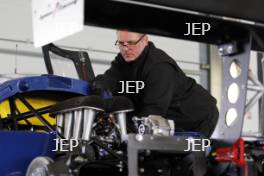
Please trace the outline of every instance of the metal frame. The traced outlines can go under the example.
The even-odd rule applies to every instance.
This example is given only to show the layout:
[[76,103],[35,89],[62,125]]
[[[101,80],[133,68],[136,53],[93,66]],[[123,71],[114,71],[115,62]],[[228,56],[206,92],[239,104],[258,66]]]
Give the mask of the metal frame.
[[[138,163],[138,155],[139,151],[146,150],[150,150],[161,151],[169,153],[180,154],[187,154],[191,152],[189,151],[183,151],[186,150],[188,146],[188,141],[185,139],[192,138],[189,136],[163,136],[143,135],[129,134],[128,137],[128,144],[127,148],[128,154],[128,168],[129,176],[138,176],[138,170],[139,172]],[[194,155],[199,158],[199,162],[195,163],[194,166],[194,176],[201,176],[202,174],[202,169],[200,168],[204,168],[204,162],[202,162],[205,157],[205,153],[203,152],[198,152]],[[202,150],[201,146],[197,146],[197,150]]]
[[[259,110],[260,108],[259,113],[259,132],[263,137],[264,135],[264,96],[262,93],[262,96],[260,100],[259,101]],[[259,56],[258,61],[258,74],[259,72],[258,78],[259,78],[261,83],[262,83],[263,86],[264,82],[264,55],[263,53],[259,53],[258,58]]]
[[[246,101],[246,91],[248,76],[248,70],[252,37],[250,33],[244,33],[244,36],[238,40],[234,40],[234,42],[226,43],[218,46],[220,55],[222,55],[223,79],[222,81],[221,102],[219,118],[217,125],[211,137],[214,139],[222,140],[226,143],[233,143],[240,137],[243,125],[244,116]],[[228,88],[232,83],[236,83],[240,89],[239,96],[238,100],[234,103],[229,102],[227,94]],[[229,108],[235,108],[237,111],[237,117],[235,121],[229,128],[226,124],[226,114]],[[234,79],[230,74],[229,68],[231,64],[235,60],[238,62],[241,69],[241,73],[238,77]]]
[[210,81],[210,76],[209,72],[211,68],[210,69],[209,52],[209,46],[206,44],[199,44],[199,53],[200,69],[199,67],[201,74],[199,75],[200,79],[200,84],[209,91],[211,90],[209,79]]
[[42,48],[44,59],[48,74],[52,74],[53,75],[54,73],[51,61],[50,52],[63,57],[66,59],[70,59],[74,64],[77,72],[80,79],[84,80],[89,81],[93,80],[95,77],[93,69],[91,65],[91,62],[87,52],[81,51],[74,51],[62,49],[58,47],[51,43],[47,45],[46,45],[43,47]]
[[[41,129],[45,129],[51,132],[56,132],[56,129],[41,115],[46,113],[50,110],[50,106],[45,107],[40,109],[35,109],[25,98],[22,94],[19,93],[13,96],[8,99],[10,109],[10,113],[11,117],[2,119],[1,120],[4,125],[7,124],[11,123],[11,128],[15,129],[13,130],[18,130],[18,126],[17,121],[24,120],[26,121],[27,125],[31,126],[29,127],[34,127],[27,119],[32,117],[35,116],[48,128],[43,128]],[[27,107],[29,111],[25,113],[21,113],[18,108],[15,102],[16,99],[18,99]],[[61,134],[57,133],[60,138],[64,138]]]
[[29,110],[45,125],[49,130],[49,131],[53,132],[57,131],[56,130],[43,116],[37,112],[34,108],[21,94],[18,94],[14,96],[17,97],[28,109]]
[[249,101],[246,106],[246,107],[245,111],[248,112],[258,101],[263,95],[264,93],[264,86],[252,72],[250,69],[249,71],[248,77],[249,81],[253,84],[248,84],[247,86],[247,90],[249,91],[253,91],[257,93],[249,100]]

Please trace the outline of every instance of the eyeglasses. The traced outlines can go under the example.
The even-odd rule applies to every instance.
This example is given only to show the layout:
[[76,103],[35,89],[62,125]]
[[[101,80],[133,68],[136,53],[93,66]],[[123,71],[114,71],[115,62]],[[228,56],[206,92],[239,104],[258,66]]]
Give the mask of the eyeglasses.
[[144,38],[145,34],[143,35],[136,41],[128,41],[124,42],[116,40],[118,41],[115,42],[115,46],[118,46],[119,48],[124,47],[135,46],[136,45]]

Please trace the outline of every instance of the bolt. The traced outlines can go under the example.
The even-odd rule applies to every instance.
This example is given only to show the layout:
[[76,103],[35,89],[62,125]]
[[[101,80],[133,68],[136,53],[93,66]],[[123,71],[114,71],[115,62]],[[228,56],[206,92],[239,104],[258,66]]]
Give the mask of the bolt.
[[143,135],[139,134],[136,135],[136,140],[138,141],[142,141],[143,139]]
[[220,47],[218,50],[220,55],[223,55],[223,47]]
[[145,150],[145,153],[148,157],[151,153],[151,150]]
[[227,49],[227,53],[230,54],[233,52],[233,46],[232,45],[228,45]]

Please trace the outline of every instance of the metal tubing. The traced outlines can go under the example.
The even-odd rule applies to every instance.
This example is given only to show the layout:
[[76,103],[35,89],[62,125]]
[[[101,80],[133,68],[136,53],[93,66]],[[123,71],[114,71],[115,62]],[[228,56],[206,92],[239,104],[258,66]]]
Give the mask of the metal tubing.
[[71,136],[72,129],[71,131],[72,127],[73,117],[73,112],[67,112],[66,114],[65,112],[65,117],[64,121],[65,120],[64,135],[65,139],[69,139],[73,136]]
[[59,114],[57,115],[56,116],[56,128],[58,132],[62,134],[63,132],[63,121],[64,117],[63,114]]
[[124,112],[119,112],[121,113],[117,113],[116,115],[120,129],[121,137],[123,141],[127,139],[127,135],[126,120],[126,113]]
[[82,131],[81,125],[82,123],[83,115],[83,111],[81,110],[75,110],[74,113],[74,121],[73,134],[72,138],[75,139],[80,139]]
[[82,139],[86,141],[89,141],[91,136],[92,128],[93,123],[95,118],[96,113],[95,110],[89,109],[85,109],[84,112],[84,117],[83,132]]
[[[27,108],[42,122],[50,131],[56,131],[56,130],[45,118],[34,109],[31,105],[22,95],[18,94],[16,95]],[[64,138],[65,137],[60,134],[62,133],[57,133],[60,138]]]

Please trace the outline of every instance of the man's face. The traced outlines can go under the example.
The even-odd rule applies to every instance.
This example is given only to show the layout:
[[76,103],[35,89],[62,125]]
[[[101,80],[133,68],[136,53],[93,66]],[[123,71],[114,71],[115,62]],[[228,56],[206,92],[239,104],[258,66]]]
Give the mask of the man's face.
[[117,34],[117,43],[116,43],[120,50],[121,55],[122,55],[126,62],[130,62],[135,61],[142,52],[147,45],[148,44],[148,40],[146,35],[141,34],[132,32],[124,31],[118,31]]

